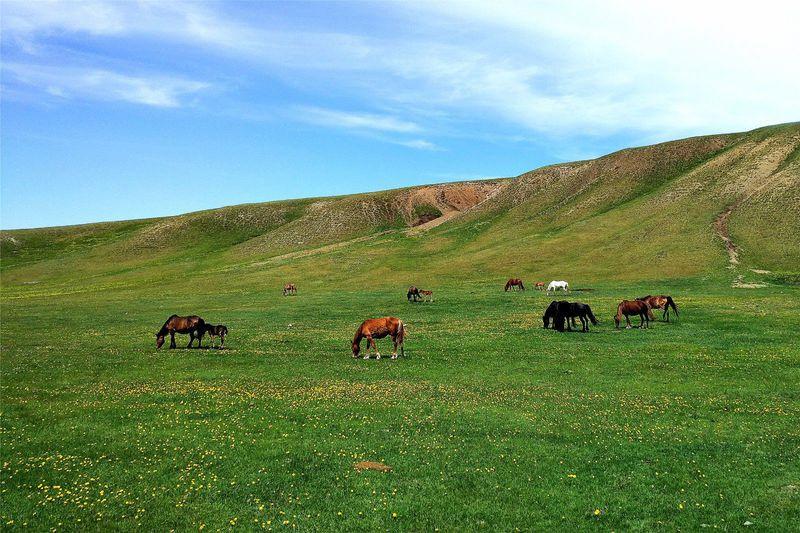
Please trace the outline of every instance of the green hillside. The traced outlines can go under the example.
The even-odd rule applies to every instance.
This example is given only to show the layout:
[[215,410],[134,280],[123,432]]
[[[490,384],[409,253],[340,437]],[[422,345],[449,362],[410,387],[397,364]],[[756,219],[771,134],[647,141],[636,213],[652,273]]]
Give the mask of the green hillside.
[[[193,277],[216,277],[220,271],[235,272],[241,280],[307,279],[310,265],[330,284],[388,273],[467,279],[509,275],[543,277],[575,275],[585,280],[672,278],[724,272],[729,258],[714,222],[728,207],[732,210],[725,223],[742,269],[794,272],[800,263],[800,200],[800,126],[795,123],[735,134],[699,137],[617,152],[594,160],[543,167],[512,179],[448,184],[349,196],[241,205],[161,219],[2,232],[2,267],[4,288],[11,293],[126,284],[136,279],[169,281],[170,272]],[[440,213],[444,221],[430,221]]]

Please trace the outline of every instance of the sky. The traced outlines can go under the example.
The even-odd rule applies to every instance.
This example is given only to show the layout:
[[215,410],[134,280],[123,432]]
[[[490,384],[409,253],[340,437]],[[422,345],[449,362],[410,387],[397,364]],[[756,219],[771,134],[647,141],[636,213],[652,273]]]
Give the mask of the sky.
[[429,183],[516,175],[546,164],[596,157],[621,148],[702,134],[738,131],[800,119],[800,72],[797,61],[800,2],[505,2],[292,2],[2,1],[0,11],[0,227],[7,229],[162,216],[242,203],[355,193]]

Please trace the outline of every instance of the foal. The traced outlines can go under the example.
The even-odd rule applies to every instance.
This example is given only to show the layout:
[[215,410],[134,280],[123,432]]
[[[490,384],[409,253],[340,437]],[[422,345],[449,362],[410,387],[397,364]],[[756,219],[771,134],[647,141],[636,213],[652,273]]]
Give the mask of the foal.
[[423,301],[433,302],[433,291],[431,290],[426,290],[420,289],[419,292]]
[[284,286],[283,293],[283,295],[286,296],[290,294],[296,295],[297,291],[296,287],[293,283],[289,283]]
[[390,335],[394,345],[394,350],[390,358],[395,359],[398,357],[397,352],[398,346],[404,357],[404,339],[405,333],[403,321],[395,317],[386,317],[365,320],[358,328],[352,342],[352,349],[353,357],[358,358],[360,351],[360,344],[362,339],[366,337],[367,343],[367,352],[362,358],[369,359],[369,349],[371,345],[376,353],[376,358],[380,360],[381,356],[377,349],[375,339],[380,339]]
[[224,325],[217,325],[205,324],[204,328],[204,332],[209,334],[209,335],[213,348],[215,336],[220,338],[220,349],[224,349],[224,343],[225,337],[228,333],[228,328]]

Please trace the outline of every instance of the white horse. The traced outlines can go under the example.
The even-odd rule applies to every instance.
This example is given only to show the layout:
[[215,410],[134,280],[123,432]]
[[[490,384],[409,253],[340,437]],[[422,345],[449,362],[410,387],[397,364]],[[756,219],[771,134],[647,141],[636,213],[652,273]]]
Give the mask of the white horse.
[[554,281],[556,280],[550,282],[547,288],[546,292],[554,292],[560,288],[565,292],[569,292],[569,286],[567,281]]

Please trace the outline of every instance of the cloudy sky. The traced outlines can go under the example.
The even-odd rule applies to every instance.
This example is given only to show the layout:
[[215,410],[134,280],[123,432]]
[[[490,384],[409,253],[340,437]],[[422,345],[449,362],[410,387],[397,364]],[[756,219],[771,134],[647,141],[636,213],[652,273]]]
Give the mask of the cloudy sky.
[[736,6],[728,2],[564,2],[262,2],[4,2],[0,4],[2,52],[1,197],[0,225],[13,228],[156,216],[239,203],[376,190],[415,184],[514,175],[545,164],[594,157],[620,148],[699,134],[744,130],[800,119],[800,70],[797,66],[799,3],[763,1]]

